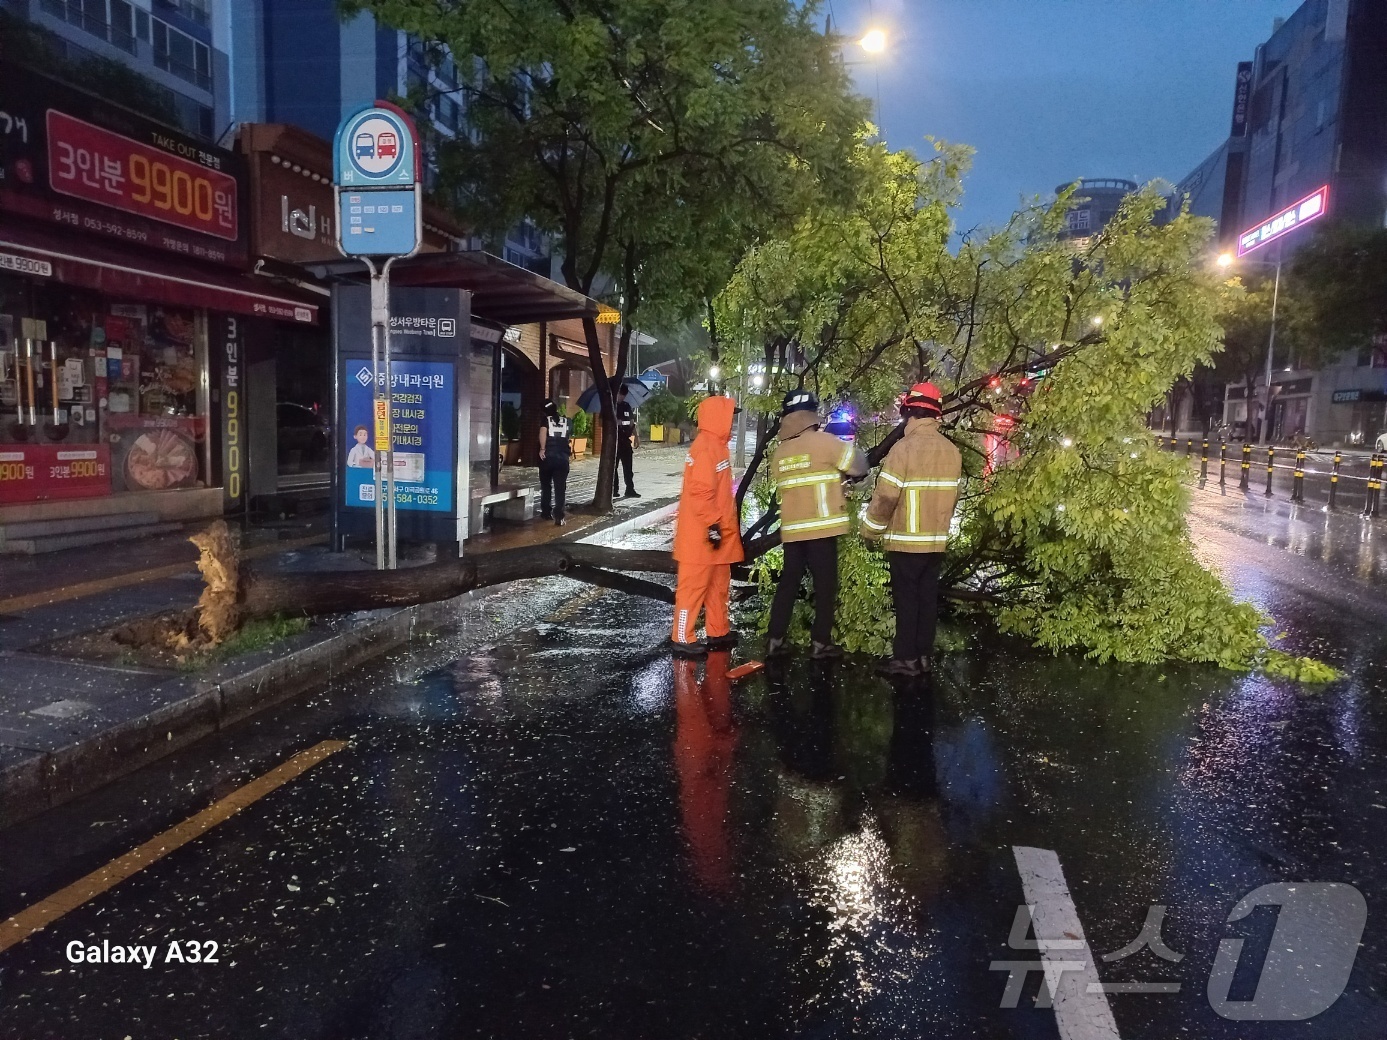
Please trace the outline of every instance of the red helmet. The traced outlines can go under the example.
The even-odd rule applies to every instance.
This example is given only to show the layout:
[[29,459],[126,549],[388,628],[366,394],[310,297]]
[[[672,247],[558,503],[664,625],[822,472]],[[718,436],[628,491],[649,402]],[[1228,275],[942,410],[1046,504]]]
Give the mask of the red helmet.
[[913,386],[900,397],[900,407],[919,408],[936,416],[942,414],[942,395],[934,384],[927,382],[920,382]]

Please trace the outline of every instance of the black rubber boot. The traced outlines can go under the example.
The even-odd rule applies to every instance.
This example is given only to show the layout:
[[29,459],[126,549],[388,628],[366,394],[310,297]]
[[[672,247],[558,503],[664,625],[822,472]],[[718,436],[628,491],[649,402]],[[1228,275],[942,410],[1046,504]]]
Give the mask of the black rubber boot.
[[709,648],[701,641],[682,643],[671,638],[666,641],[666,647],[675,657],[694,658],[706,656]]
[[730,649],[736,647],[739,643],[739,634],[735,631],[731,631],[724,636],[714,637],[705,637],[703,642],[708,649]]

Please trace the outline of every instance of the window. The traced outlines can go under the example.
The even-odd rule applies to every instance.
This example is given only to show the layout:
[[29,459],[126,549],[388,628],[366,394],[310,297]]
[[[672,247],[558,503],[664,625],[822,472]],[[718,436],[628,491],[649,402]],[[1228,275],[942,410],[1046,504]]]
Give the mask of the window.
[[149,13],[142,9],[136,8],[134,12],[135,16],[135,34],[137,38],[147,42],[151,42],[151,21]]
[[153,19],[153,38],[155,65],[207,91],[211,91],[210,60],[210,51],[207,46],[159,19]]

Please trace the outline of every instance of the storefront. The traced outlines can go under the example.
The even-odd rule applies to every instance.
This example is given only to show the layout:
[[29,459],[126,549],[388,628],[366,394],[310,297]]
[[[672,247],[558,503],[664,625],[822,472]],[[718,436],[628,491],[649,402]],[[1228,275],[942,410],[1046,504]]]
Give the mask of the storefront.
[[101,523],[73,524],[74,518],[135,514],[155,521],[212,515],[244,506],[247,460],[241,394],[252,343],[271,334],[275,325],[317,326],[320,308],[311,296],[248,273],[247,180],[240,158],[16,66],[0,63],[0,217],[0,525],[63,522],[65,531],[100,529]]

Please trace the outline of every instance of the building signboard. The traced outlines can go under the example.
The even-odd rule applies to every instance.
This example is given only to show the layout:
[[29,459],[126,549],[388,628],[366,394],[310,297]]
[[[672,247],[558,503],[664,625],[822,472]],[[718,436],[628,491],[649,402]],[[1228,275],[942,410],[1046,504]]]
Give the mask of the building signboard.
[[0,61],[0,211],[58,224],[94,235],[228,266],[244,266],[248,257],[245,211],[247,178],[242,158],[99,98],[74,89],[29,70]]
[[1248,117],[1253,81],[1254,62],[1239,62],[1237,70],[1234,105],[1230,136],[1235,137],[1246,137],[1248,126]]
[[1239,236],[1237,253],[1240,257],[1284,236],[1304,224],[1325,215],[1328,207],[1329,186],[1325,184],[1304,198],[1257,225],[1245,231]]

